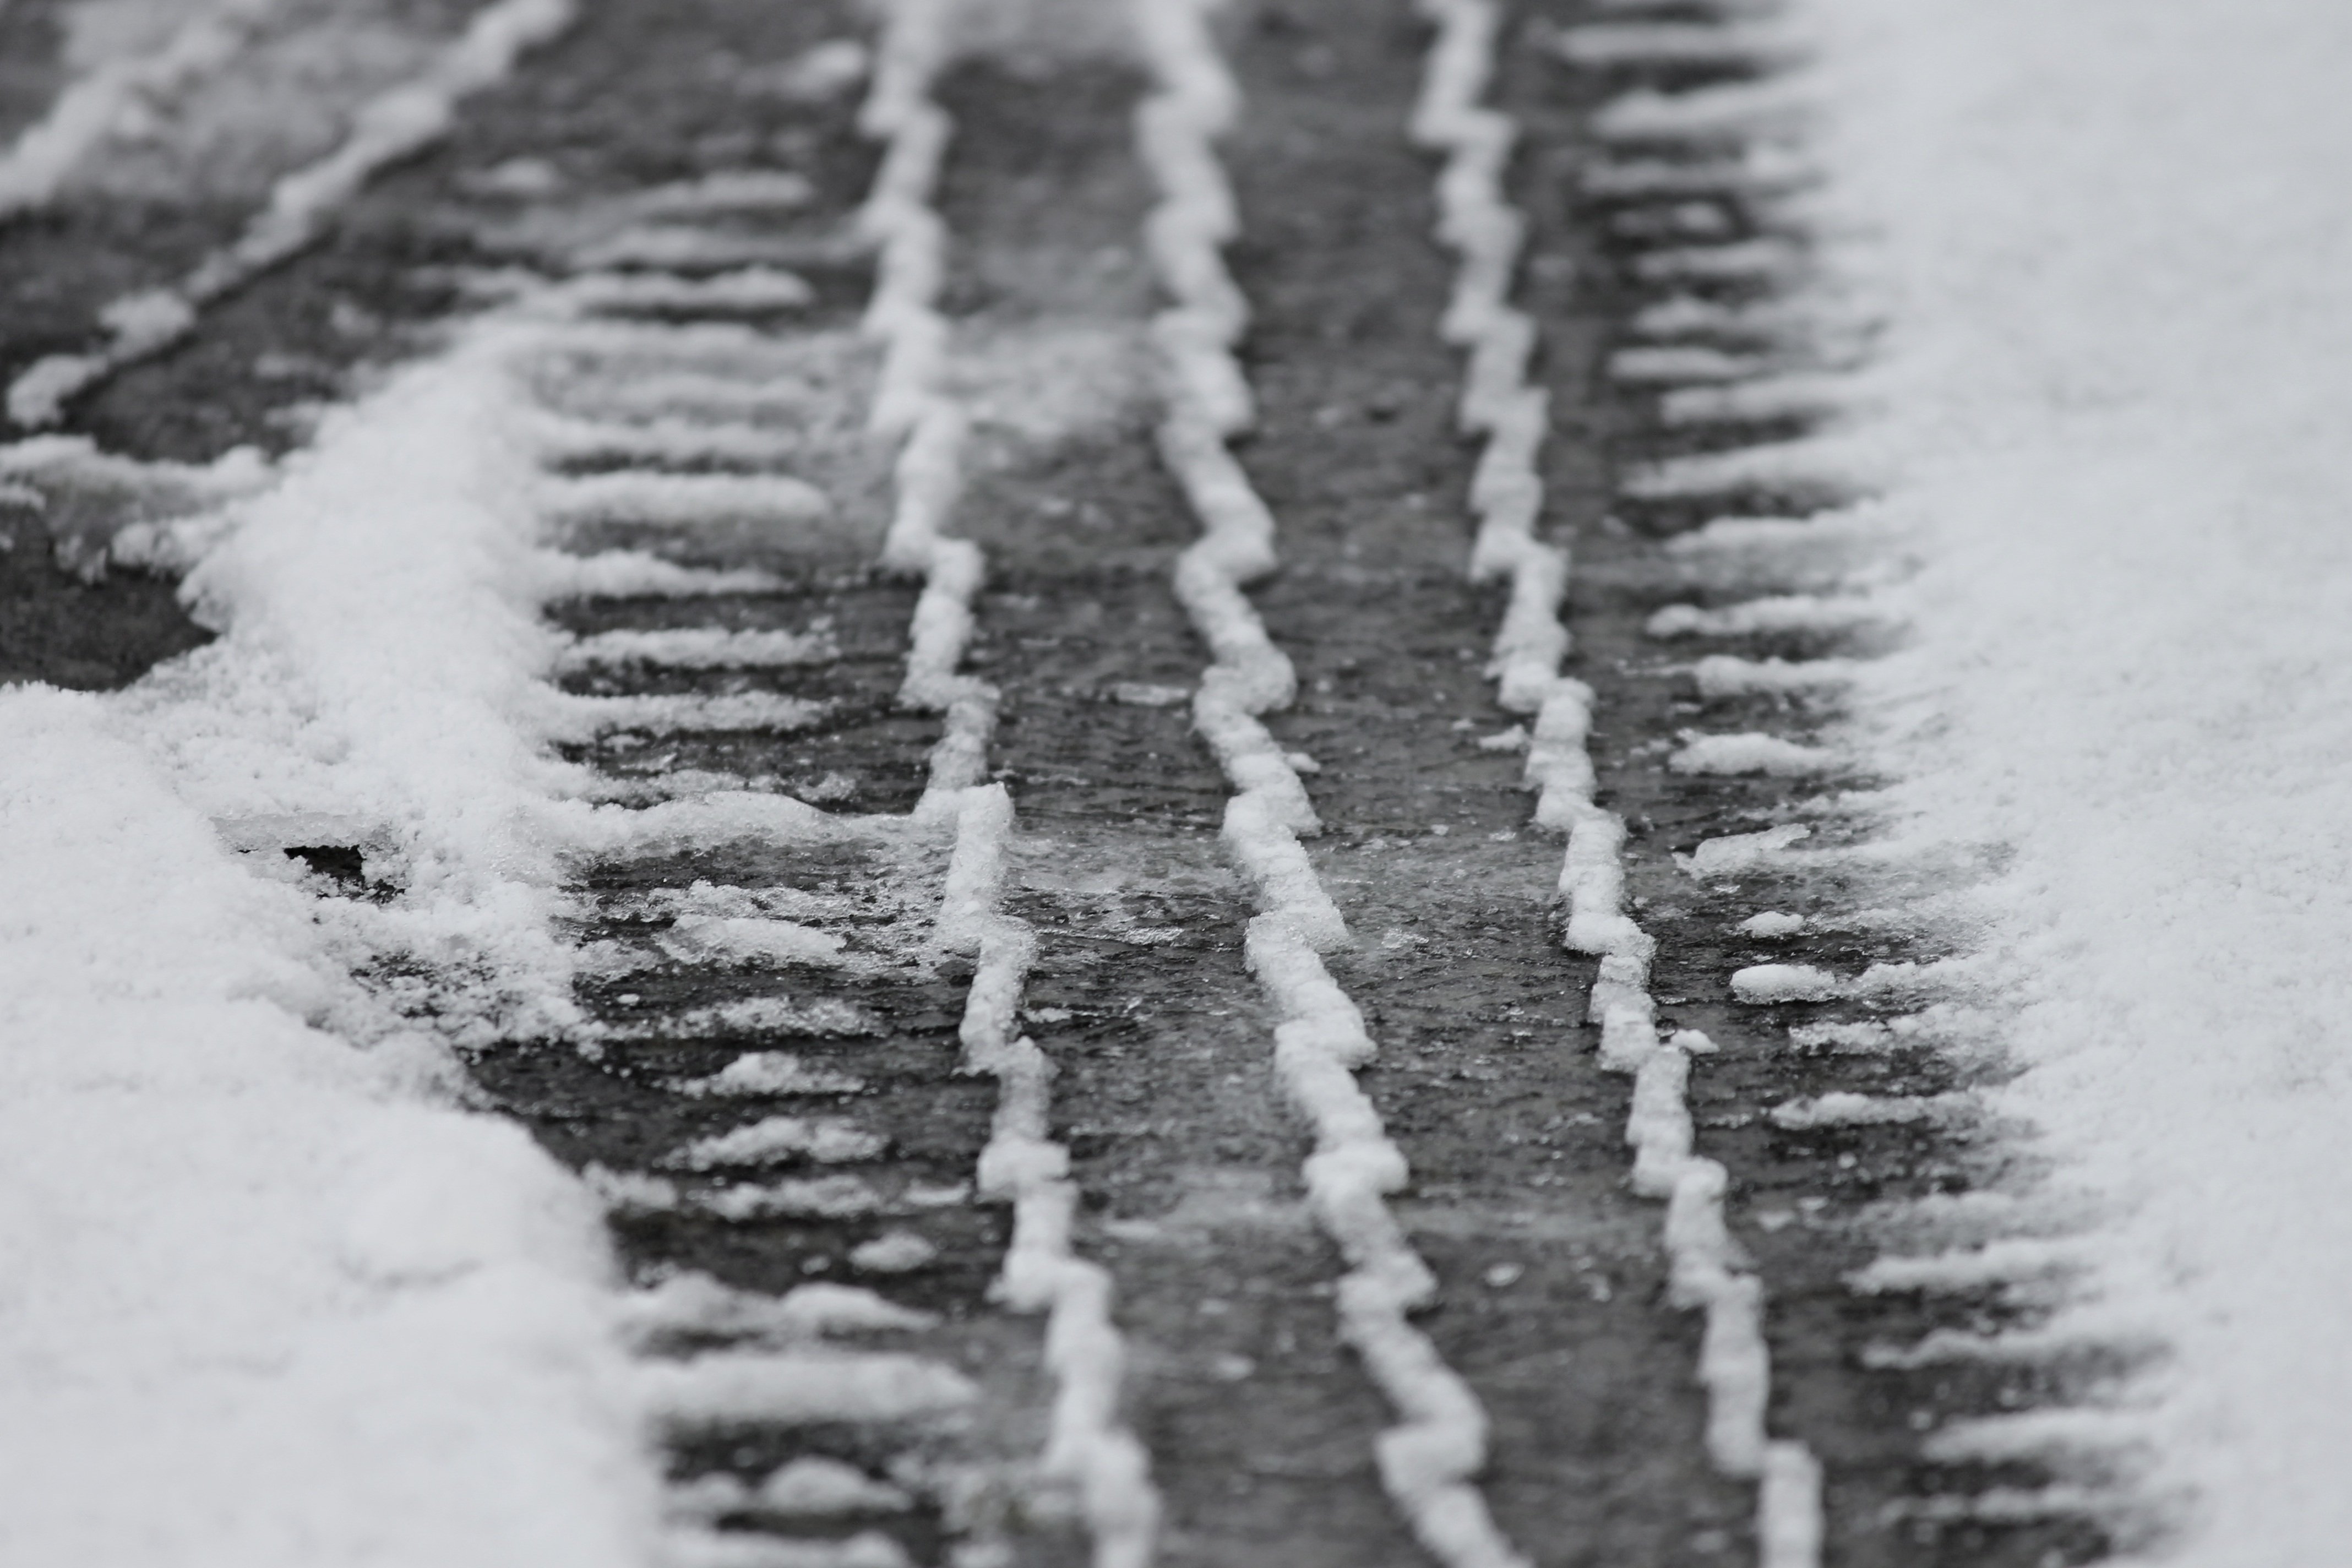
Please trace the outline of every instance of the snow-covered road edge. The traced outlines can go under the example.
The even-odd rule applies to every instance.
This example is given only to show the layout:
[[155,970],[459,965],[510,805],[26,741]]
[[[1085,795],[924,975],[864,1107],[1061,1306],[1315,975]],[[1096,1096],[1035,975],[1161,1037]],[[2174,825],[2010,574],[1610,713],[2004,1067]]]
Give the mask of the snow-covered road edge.
[[331,1563],[624,1564],[643,1560],[654,1503],[625,1364],[611,1331],[610,1262],[596,1205],[518,1127],[451,1108],[436,1091],[440,1047],[416,1037],[386,1037],[366,1052],[304,1021],[334,1009],[336,976],[305,894],[244,869],[131,739],[121,703],[32,687],[0,695],[0,1443],[12,1479],[0,1556],[25,1563],[312,1564]]
[[2094,1420],[2022,1416],[1943,1434],[1952,1458],[2136,1447],[2147,1464],[2139,1489],[2177,1524],[2144,1550],[2199,1568],[2335,1562],[2352,1529],[2342,1458],[2352,1451],[2352,1211],[2334,1191],[2352,1089],[2344,956],[2352,941],[2352,455],[2340,432],[2352,378],[2352,205],[2342,198],[2341,150],[2352,142],[2352,13],[2287,0],[2147,7],[2118,0],[1930,0],[1893,9],[1864,0],[1799,0],[1793,16],[1812,43],[1813,140],[1832,181],[1819,208],[1831,272],[1863,283],[1885,320],[1880,355],[1841,439],[1882,488],[1884,515],[1917,531],[1924,570],[1903,592],[1911,645],[1859,675],[1860,744],[1896,784],[1885,799],[1912,843],[2001,847],[1980,941],[2017,1007],[2008,1031],[2022,1075],[1993,1094],[1992,1110],[2032,1122],[2061,1183],[2103,1208],[2085,1321],[2166,1343],[2169,1355]]
[[[508,329],[490,325],[341,415],[213,540],[196,528],[191,589],[225,635],[122,694],[96,698],[21,687],[0,696],[0,1253],[11,1260],[0,1305],[0,1431],[22,1489],[0,1529],[0,1555],[32,1563],[638,1563],[652,1550],[656,1477],[614,1320],[614,1273],[596,1203],[518,1127],[457,1109],[446,1051],[351,984],[353,962],[404,953],[472,982],[437,998],[457,1033],[562,1029],[570,1012],[567,962],[549,933],[560,853],[588,816],[540,744],[558,700],[539,679],[557,651],[534,617],[550,559],[535,548],[532,449],[504,383]],[[360,847],[370,876],[405,889],[385,905],[285,885],[300,869],[284,847]]]

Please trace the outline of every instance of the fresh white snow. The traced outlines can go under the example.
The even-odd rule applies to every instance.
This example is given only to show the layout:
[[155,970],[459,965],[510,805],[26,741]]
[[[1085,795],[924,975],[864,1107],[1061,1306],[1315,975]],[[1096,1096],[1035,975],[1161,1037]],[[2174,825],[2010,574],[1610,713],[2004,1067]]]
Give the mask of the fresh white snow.
[[2352,135],[2352,7],[2307,0],[1801,0],[1798,16],[1821,46],[1813,80],[1832,263],[1886,310],[1877,411],[1848,429],[1869,447],[1891,510],[1921,530],[1924,571],[1909,587],[1912,647],[1863,674],[1874,759],[1904,781],[1889,797],[1915,837],[2009,847],[1984,939],[2020,1007],[2006,1031],[2027,1071],[1992,1100],[2039,1125],[2062,1182],[2105,1201],[2094,1295],[2131,1306],[2170,1343],[2173,1359],[2119,1411],[1982,1424],[1937,1439],[1956,1454],[2124,1440],[2152,1445],[2154,1489],[2185,1507],[2183,1532],[2151,1552],[2192,1568],[2284,1568],[2341,1562],[2351,1549],[2352,1209],[2340,1190],[2352,1078],[2352,214],[2344,161]]
[[654,1482],[611,1321],[609,1268],[597,1205],[515,1125],[434,1104],[445,1067],[437,1045],[394,1032],[363,1052],[317,1026],[356,1005],[307,895],[246,868],[134,738],[141,721],[117,702],[31,687],[0,693],[0,1459],[10,1478],[0,1554],[8,1563],[310,1568],[316,1563],[629,1565],[649,1550]]
[[[448,1016],[462,1032],[573,1024],[566,959],[548,933],[565,834],[596,820],[540,745],[556,639],[539,626],[530,447],[519,440],[502,355],[513,342],[495,325],[326,422],[317,443],[231,503],[226,521],[159,534],[156,548],[200,556],[187,587],[221,639],[105,699],[21,687],[0,701],[0,1446],[14,1479],[0,1558],[91,1564],[638,1563],[651,1552],[657,1500],[635,1382],[613,1321],[616,1293],[596,1202],[510,1122],[454,1110],[457,1080],[442,1050],[347,979],[353,959],[402,950],[497,977]],[[282,847],[322,842],[360,847],[370,874],[406,887],[394,905],[311,898]]]

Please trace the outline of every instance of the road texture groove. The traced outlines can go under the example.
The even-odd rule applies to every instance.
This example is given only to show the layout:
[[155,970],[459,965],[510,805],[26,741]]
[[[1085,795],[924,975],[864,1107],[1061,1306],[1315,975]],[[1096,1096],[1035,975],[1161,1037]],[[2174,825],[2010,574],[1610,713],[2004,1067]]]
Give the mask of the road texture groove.
[[[1885,545],[1776,532],[1827,499],[1801,468],[1752,455],[1810,437],[1863,332],[1771,313],[1802,279],[1801,142],[1676,110],[1714,85],[1776,80],[1731,6],[1501,6],[1485,101],[1517,123],[1499,189],[1526,222],[1505,298],[1535,331],[1544,503],[1527,548],[1565,563],[1566,675],[1589,689],[1590,813],[1622,821],[1623,910],[1646,934],[1658,1039],[1638,1079],[1611,1068],[1591,1005],[1607,960],[1570,928],[1560,819],[1537,823],[1528,749],[1548,724],[1491,668],[1513,588],[1470,572],[1485,436],[1461,428],[1466,342],[1444,330],[1465,248],[1437,233],[1448,150],[1413,133],[1443,6],[1290,0],[1129,14],[1074,0],[790,5],[609,0],[465,101],[442,139],[368,182],[312,242],[206,306],[181,340],[67,402],[58,430],[135,462],[10,459],[43,506],[8,505],[0,675],[114,687],[206,636],[111,536],[309,441],[323,407],[493,321],[539,443],[546,542],[582,559],[642,552],[632,585],[554,598],[553,748],[641,826],[576,861],[564,896],[574,1021],[467,1045],[476,1086],[605,1196],[667,1468],[678,1564],[2074,1564],[2109,1551],[2092,1460],[1937,1445],[1950,1423],[2090,1404],[2131,1359],[2114,1346],[1999,1349],[2064,1289],[2064,1229],[1967,1098],[2000,1057],[1937,985],[1967,946],[1933,876],[1875,858],[1864,780],[1841,769],[1835,659],[1870,658],[1891,634],[1834,621],[1846,573],[1900,569]],[[103,302],[175,279],[245,229],[265,168],[177,202],[74,184],[0,228],[0,376],[101,344]],[[1769,1463],[1723,1463],[1726,1387],[1752,1393],[1768,1347],[1771,1447],[1820,1458],[1821,1541],[1776,1526]],[[34,121],[59,79],[52,40],[0,69],[0,130]],[[1671,1205],[1635,1179],[1635,1147],[1685,1100],[1691,1138]],[[1273,523],[1265,562],[1216,539],[1229,460]],[[1728,1223],[1715,1266],[1748,1318],[1685,1290],[1692,1214]],[[1231,187],[1235,226],[1170,217],[1204,147]],[[408,966],[382,974],[429,1018],[475,978]],[[363,844],[289,847],[368,898]],[[54,6],[0,12],[0,40],[39,34]],[[1719,1196],[1685,1193],[1692,1153],[1727,1174]],[[1740,629],[1788,599],[1791,627]]]

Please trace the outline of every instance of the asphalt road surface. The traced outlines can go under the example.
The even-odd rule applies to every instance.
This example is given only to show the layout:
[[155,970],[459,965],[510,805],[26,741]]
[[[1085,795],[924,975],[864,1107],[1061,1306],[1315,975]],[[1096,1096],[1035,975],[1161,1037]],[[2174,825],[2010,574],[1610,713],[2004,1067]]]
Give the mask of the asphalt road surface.
[[[912,1311],[860,1342],[960,1370],[979,1403],[943,1421],[844,1412],[679,1419],[670,1463],[681,1496],[730,1539],[846,1542],[879,1532],[917,1563],[1087,1561],[1087,1504],[1031,1473],[1053,1416],[1046,1339],[996,1284],[1013,1230],[1003,1194],[975,1184],[1003,1090],[958,1042],[977,951],[941,936],[956,823],[924,814],[931,752],[951,719],[902,693],[921,575],[881,563],[896,449],[868,426],[881,350],[860,319],[878,287],[874,236],[857,227],[885,142],[859,125],[877,21],[847,1],[605,0],[466,100],[441,139],[377,174],[310,243],[207,302],[184,337],[66,404],[49,433],[152,464],[292,451],[390,366],[440,353],[456,325],[504,298],[616,277],[681,285],[606,307],[593,331],[533,363],[542,406],[581,432],[557,464],[613,483],[572,520],[566,547],[649,549],[693,566],[773,575],[741,592],[568,599],[547,614],[583,639],[610,633],[789,634],[698,659],[625,650],[581,659],[562,679],[589,697],[666,700],[563,744],[636,805],[688,799],[714,781],[813,803],[844,826],[822,844],[693,835],[580,865],[569,936],[591,953],[578,999],[603,1030],[593,1047],[500,1023],[456,977],[388,972],[423,1016],[458,1025],[488,1100],[611,1194],[617,1246],[639,1280],[698,1273],[768,1299],[811,1281],[860,1285]],[[1539,535],[1571,558],[1564,669],[1591,689],[1594,802],[1624,821],[1625,905],[1657,944],[1648,982],[1663,1034],[1700,1030],[1686,1092],[1696,1147],[1729,1173],[1722,1212],[1741,1268],[1760,1284],[1773,1436],[1803,1443],[1822,1466],[1821,1562],[2054,1568],[2111,1549],[2093,1519],[2001,1503],[2049,1484],[2040,1467],[1942,1457],[1934,1436],[1954,1419],[2063,1400],[2121,1369],[2109,1357],[1989,1361],[1934,1348],[2034,1320],[2032,1280],[1853,1279],[1889,1251],[1989,1240],[1962,1196],[2028,1175],[1967,1108],[1999,1044],[1933,1027],[1933,986],[1903,977],[1826,997],[1731,986],[1761,963],[1859,973],[1951,956],[1949,941],[1861,853],[1799,878],[1703,842],[1802,826],[1811,847],[1868,847],[1867,784],[1811,748],[1834,732],[1834,686],[1780,689],[1737,673],[1761,661],[1869,656],[1870,626],[1710,614],[1817,585],[1850,563],[1691,544],[1718,517],[1799,516],[1822,498],[1765,475],[1679,488],[1628,483],[1660,458],[1737,451],[1807,428],[1801,403],[1689,415],[1719,361],[1797,369],[1848,349],[1771,321],[1776,265],[1803,265],[1784,191],[1720,175],[1738,132],[1650,143],[1595,124],[1627,89],[1759,79],[1769,65],[1734,51],[1562,49],[1567,5],[1508,8],[1486,100],[1517,122],[1505,187],[1527,224],[1511,298],[1533,320],[1533,379],[1549,396]],[[1407,134],[1432,45],[1406,0],[1265,0],[1215,21],[1242,108],[1217,145],[1239,211],[1223,257],[1250,313],[1237,358],[1257,402],[1232,452],[1276,521],[1279,567],[1245,587],[1297,696],[1262,716],[1322,830],[1299,840],[1351,939],[1324,955],[1378,1054],[1356,1075],[1411,1173],[1389,1201],[1399,1233],[1435,1279],[1412,1322],[1479,1403],[1494,1528],[1534,1563],[1691,1565],[1757,1561],[1758,1489],[1708,1442],[1706,1316],[1671,1290],[1665,1205],[1632,1184],[1633,1079],[1601,1061],[1588,1015],[1597,961],[1563,942],[1560,837],[1530,820],[1524,713],[1505,710],[1487,668],[1506,585],[1472,581],[1467,500],[1481,446],[1457,426],[1466,359],[1440,332],[1459,260],[1436,233],[1440,155]],[[1220,831],[1233,791],[1192,697],[1215,656],[1174,589],[1201,523],[1155,440],[1163,398],[1150,322],[1171,297],[1143,242],[1162,191],[1137,145],[1137,107],[1155,89],[1149,60],[1108,5],[990,9],[928,85],[953,124],[929,202],[945,228],[943,384],[971,421],[949,532],[981,547],[961,668],[996,693],[983,757],[1013,808],[1000,914],[1034,936],[1018,1018],[1052,1068],[1049,1132],[1067,1151],[1075,1256],[1101,1266],[1127,1350],[1117,1419],[1147,1453],[1163,1511],[1158,1561],[1187,1568],[1402,1568],[1429,1562],[1375,1461],[1391,1398],[1343,1333],[1336,1283],[1349,1268],[1301,1173],[1311,1134],[1286,1089],[1275,1038],[1283,1015],[1244,953],[1254,883]],[[183,178],[151,142],[0,226],[0,379],[85,350],[108,300],[190,275],[305,149],[221,132],[218,174]],[[202,641],[164,574],[104,563],[103,545],[155,503],[151,489],[68,480],[39,506],[0,505],[0,678],[118,688]],[[0,137],[34,121],[67,79],[62,0],[18,0],[0,17]],[[646,497],[677,476],[788,475],[817,487],[824,515],[778,526],[744,500],[732,523],[682,531]],[[713,1480],[819,1456],[873,1484],[862,1505],[797,1514]],[[384,57],[393,19],[429,36],[468,8],[290,8],[266,27]],[[336,896],[396,899],[352,846],[300,846]],[[814,945],[793,955],[729,946],[726,921],[782,920]],[[745,1154],[717,1142],[759,1118],[796,1118],[800,1137]],[[1684,732],[1747,733],[1786,744],[1722,765]],[[755,267],[806,289],[789,298],[690,286]],[[1688,258],[1784,243],[1792,260],[1709,273]],[[738,175],[741,199],[681,205],[663,194]],[[708,1324],[649,1342],[650,1356],[715,1343]],[[1705,32],[1704,5],[1650,9]]]

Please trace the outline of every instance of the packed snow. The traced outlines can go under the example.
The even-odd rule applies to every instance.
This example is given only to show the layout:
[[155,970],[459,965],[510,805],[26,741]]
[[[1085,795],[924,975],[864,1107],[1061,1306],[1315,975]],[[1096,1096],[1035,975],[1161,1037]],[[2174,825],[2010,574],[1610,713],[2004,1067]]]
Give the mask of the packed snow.
[[2179,1531],[2147,1550],[2193,1568],[2276,1568],[2341,1561],[2351,1534],[2352,1209],[2336,1195],[2352,1099],[2352,215],[2343,156],[2352,142],[2352,9],[2309,0],[1802,0],[1797,14],[1821,47],[1806,88],[1822,112],[1812,140],[1828,165],[1827,259],[1885,312],[1877,410],[1846,429],[1868,448],[1889,509],[1921,530],[1924,571],[1908,587],[1911,647],[1861,675],[1874,759],[1903,781],[1888,798],[1911,839],[2006,847],[1983,939],[2020,1005],[2007,1032],[2024,1071],[1993,1103],[2040,1126],[2062,1183],[2105,1203],[2090,1311],[2127,1305],[2171,1347],[2170,1360],[2116,1411],[2055,1412],[1945,1433],[1938,1451],[2016,1454],[2123,1441],[2150,1447],[2149,1492],[2179,1509]]

